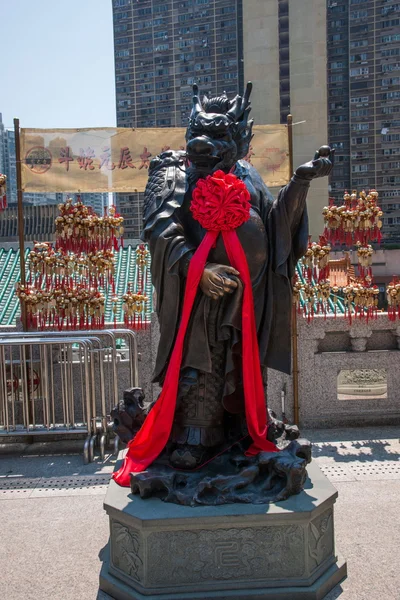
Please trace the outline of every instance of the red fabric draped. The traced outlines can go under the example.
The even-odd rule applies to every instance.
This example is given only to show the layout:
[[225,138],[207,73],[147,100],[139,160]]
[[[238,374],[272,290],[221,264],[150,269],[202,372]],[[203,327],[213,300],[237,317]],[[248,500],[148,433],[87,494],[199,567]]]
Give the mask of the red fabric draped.
[[246,453],[249,457],[255,455],[262,451],[274,452],[278,450],[274,444],[266,439],[267,431],[267,412],[263,382],[260,364],[259,351],[252,290],[252,285],[246,256],[235,230],[222,232],[225,247],[232,266],[239,271],[244,285],[244,292],[242,306],[242,370],[246,420],[249,433],[253,441]]
[[[245,253],[234,229],[228,229],[224,213],[220,207],[225,203],[226,213],[230,212],[230,221],[237,227],[249,218],[249,196],[244,184],[233,175],[218,172],[207,179],[212,187],[213,200],[215,196],[216,186],[223,187],[221,180],[226,184],[226,195],[220,195],[221,201],[218,205],[220,226],[219,230],[209,230],[190,261],[186,284],[181,321],[161,393],[138,433],[128,445],[128,451],[121,468],[113,474],[114,480],[121,486],[130,487],[130,473],[144,471],[159,455],[167,444],[173,425],[185,337],[198,287],[211,249],[221,232],[229,260],[239,272],[244,285],[244,292],[242,306],[242,364],[245,411],[248,430],[253,442],[246,453],[250,456],[257,454],[261,451],[277,451],[276,446],[267,440],[267,413],[260,364],[251,280]],[[204,202],[207,209],[207,219],[215,225],[216,219],[210,219],[210,203]],[[241,206],[232,218],[236,199]],[[248,201],[247,216],[243,210],[243,204]],[[199,193],[195,201],[199,206]],[[205,187],[203,179],[200,186]],[[239,211],[242,216],[237,218]],[[238,193],[235,195],[235,186]]]

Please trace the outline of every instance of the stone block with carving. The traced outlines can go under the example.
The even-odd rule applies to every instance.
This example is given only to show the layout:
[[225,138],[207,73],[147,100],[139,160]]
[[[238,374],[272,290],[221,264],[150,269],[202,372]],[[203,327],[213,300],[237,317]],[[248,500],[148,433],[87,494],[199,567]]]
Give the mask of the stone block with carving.
[[132,498],[128,489],[111,482],[106,496],[104,505],[110,520],[110,538],[100,578],[100,588],[116,600],[203,600],[207,598],[246,600],[257,598],[265,600],[319,600],[346,575],[346,564],[336,556],[334,540],[334,503],[338,494],[314,462],[309,468],[309,476],[301,493],[277,504],[244,504],[191,507],[164,503],[156,498],[142,499],[136,496]]

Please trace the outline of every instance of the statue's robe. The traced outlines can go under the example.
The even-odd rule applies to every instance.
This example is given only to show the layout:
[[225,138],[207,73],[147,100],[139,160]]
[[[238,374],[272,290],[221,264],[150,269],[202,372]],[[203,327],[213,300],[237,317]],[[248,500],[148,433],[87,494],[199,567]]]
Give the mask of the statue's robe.
[[[308,224],[306,202],[309,182],[294,176],[274,200],[255,168],[243,160],[237,162],[234,173],[244,181],[250,193],[251,211],[250,220],[236,230],[246,255],[252,282],[261,367],[269,367],[287,373],[291,371],[291,330],[292,296],[291,281],[297,261],[306,251],[308,240]],[[192,216],[190,210],[191,193],[195,184],[185,167],[185,154],[181,152],[167,152],[152,161],[145,195],[143,240],[149,244],[152,259],[151,266],[152,281],[156,292],[156,307],[160,328],[160,339],[153,380],[162,384],[179,325],[189,261],[206,232]],[[224,398],[233,398],[240,383],[241,353],[247,350],[241,346],[241,315],[243,287],[238,279],[238,288],[218,301],[208,298],[199,288],[187,332],[181,369],[189,367],[207,373],[211,372],[212,343],[225,340],[227,347]],[[230,265],[220,235],[215,247],[210,253],[208,261]],[[229,411],[229,402],[225,405]]]

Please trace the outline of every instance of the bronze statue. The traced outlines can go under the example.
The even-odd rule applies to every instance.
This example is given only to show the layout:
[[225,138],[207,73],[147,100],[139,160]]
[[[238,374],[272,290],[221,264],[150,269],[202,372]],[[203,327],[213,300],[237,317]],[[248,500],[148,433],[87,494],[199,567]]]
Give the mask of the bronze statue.
[[[251,284],[253,314],[259,355],[252,368],[261,372],[265,382],[267,366],[290,374],[291,364],[291,282],[296,264],[307,248],[308,234],[306,199],[310,182],[315,178],[329,175],[333,166],[334,152],[325,146],[319,150],[311,161],[298,168],[290,181],[274,200],[255,168],[243,160],[249,151],[253,121],[249,121],[251,84],[249,83],[244,94],[231,100],[225,95],[200,101],[197,86],[193,86],[193,107],[186,135],[187,151],[166,151],[151,162],[145,195],[143,238],[149,245],[152,260],[151,269],[160,329],[160,340],[153,380],[163,385],[172,357],[179,369],[171,426],[165,446],[152,465],[137,461],[132,476],[132,489],[145,496],[157,492],[167,500],[186,503],[200,503],[199,489],[206,489],[210,504],[225,501],[265,501],[265,494],[246,493],[246,500],[233,491],[254,483],[264,473],[263,490],[275,490],[274,499],[282,495],[273,482],[265,485],[266,469],[271,476],[271,463],[286,463],[286,476],[290,470],[290,456],[279,451],[274,458],[274,450],[286,447],[298,434],[295,429],[282,427],[269,413],[264,433],[272,445],[258,445],[258,450],[250,453],[252,431],[245,397],[252,384],[244,382],[249,333],[243,330],[243,307],[246,287],[242,271],[232,266],[232,250],[228,245],[229,235],[223,230],[216,232],[197,285],[178,362],[173,354],[186,308],[187,280],[192,260],[213,227],[212,217],[206,229],[199,221],[193,203],[202,180],[210,185],[219,185],[224,178],[249,204],[249,213],[238,227],[232,226],[246,257]],[[283,484],[283,496],[300,491],[305,479],[305,465],[310,458],[308,443],[291,442],[291,447],[286,449],[295,461],[303,460],[303,475],[296,474],[296,485]],[[113,477],[122,485],[127,485],[128,467],[134,465],[127,458],[123,468]],[[128,457],[135,454],[135,441],[139,453],[147,442],[139,432],[128,452]],[[156,402],[146,421],[148,433],[155,432]],[[176,490],[190,487],[191,500]],[[202,198],[200,212],[208,210],[209,203]],[[218,490],[211,499],[210,489],[217,480]],[[230,488],[225,476],[233,482],[228,494],[220,489]]]

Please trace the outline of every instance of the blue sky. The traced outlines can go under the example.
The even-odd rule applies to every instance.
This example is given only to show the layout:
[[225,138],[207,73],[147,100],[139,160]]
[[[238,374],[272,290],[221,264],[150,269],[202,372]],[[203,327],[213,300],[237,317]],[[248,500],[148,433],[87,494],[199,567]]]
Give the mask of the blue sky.
[[0,110],[6,127],[12,126],[14,116],[19,118],[21,127],[34,127],[38,128],[108,126],[115,125],[115,100],[112,13],[111,0],[0,0],[2,26],[1,31]]

